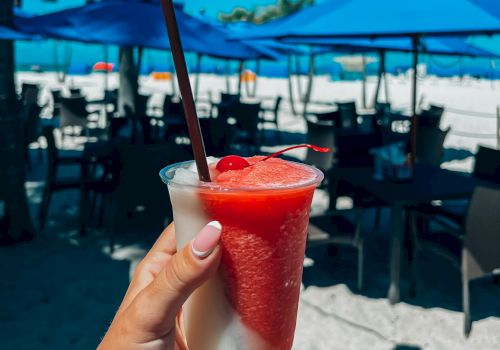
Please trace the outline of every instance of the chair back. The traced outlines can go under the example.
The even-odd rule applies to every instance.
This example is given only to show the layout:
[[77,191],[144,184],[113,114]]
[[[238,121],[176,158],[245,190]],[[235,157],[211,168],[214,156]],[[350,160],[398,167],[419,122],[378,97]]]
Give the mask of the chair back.
[[497,250],[500,245],[500,188],[495,188],[477,187],[474,192],[469,207],[466,219],[465,230],[463,260],[463,273],[467,280],[485,275],[500,267],[500,255]]
[[[158,175],[159,171],[166,165],[181,161],[188,160],[192,157],[189,151],[185,151],[182,146],[173,144],[158,143],[153,145],[121,145],[116,148],[119,160],[118,183],[116,193],[114,197],[121,210],[129,211],[138,207],[143,207],[143,214],[146,216],[148,225],[156,229],[161,229],[164,224],[164,220],[171,209],[168,190],[166,185],[162,182]],[[139,186],[140,190],[136,190]]]
[[339,113],[340,123],[339,127],[346,128],[351,128],[357,126],[357,120],[358,114],[357,116],[356,106],[355,102],[343,102],[341,103],[337,103]]
[[87,124],[87,119],[88,113],[86,109],[87,103],[85,97],[77,96],[78,97],[61,98],[60,113],[60,127],[63,128],[69,126],[77,126],[85,128]]
[[61,101],[61,90],[50,90],[53,101],[53,104],[59,104]]
[[276,99],[275,104],[273,111],[276,115],[279,111],[282,100],[282,96],[278,96]]
[[235,94],[221,93],[220,103],[223,104],[230,104],[239,102],[240,98],[240,96],[239,94]]
[[315,166],[323,171],[329,170],[333,164],[333,149],[335,145],[334,130],[334,126],[330,124],[320,123],[316,123],[306,118],[307,128],[307,143],[310,144],[332,149],[332,152],[322,153],[314,151],[308,148],[306,156],[305,163],[310,164]]
[[207,155],[211,156],[220,157],[230,154],[230,150],[235,134],[234,130],[235,126],[228,123],[226,118],[220,117],[218,118],[200,118],[200,123],[201,129],[204,130],[203,135],[204,143]]
[[163,114],[164,117],[168,116],[170,112],[170,107],[173,102],[173,95],[166,94],[164,97],[162,108]]
[[380,146],[381,142],[379,135],[372,133],[335,133],[335,140],[336,145],[335,150],[335,156],[337,165],[341,167],[360,167],[373,165],[373,158],[370,152],[371,149]]
[[419,126],[417,129],[417,141],[416,160],[420,163],[440,166],[443,156],[443,149],[445,140],[450,128],[446,130],[442,130],[438,128],[431,127]]
[[480,146],[476,154],[475,159],[475,163],[473,171],[473,175],[482,179],[490,181],[497,183],[500,183],[500,150],[496,150],[488,147]]
[[40,88],[38,85],[34,84],[23,83],[22,85],[22,89],[21,94],[22,102],[26,105],[37,104],[39,96]]
[[315,113],[314,115],[320,123],[329,122],[334,124],[331,125],[339,126],[340,124],[340,114],[338,110],[336,111],[325,112],[319,113]]
[[433,128],[439,128],[442,116],[444,112],[444,108],[440,106],[431,105],[428,110],[426,110],[422,111],[418,117],[418,120],[419,126]]
[[375,106],[375,110],[377,115],[382,115],[389,114],[391,111],[391,103],[387,102],[384,103],[380,102],[376,102]]
[[255,137],[257,133],[258,127],[259,117],[261,109],[261,103],[241,103],[241,102],[236,105],[235,110],[236,126],[240,129],[248,132],[250,136]]
[[135,115],[140,118],[141,117],[147,116],[148,103],[151,96],[149,95],[145,95],[137,94],[135,104]]
[[69,89],[70,95],[70,96],[74,97],[78,96],[82,96],[82,93],[81,88],[71,88]]

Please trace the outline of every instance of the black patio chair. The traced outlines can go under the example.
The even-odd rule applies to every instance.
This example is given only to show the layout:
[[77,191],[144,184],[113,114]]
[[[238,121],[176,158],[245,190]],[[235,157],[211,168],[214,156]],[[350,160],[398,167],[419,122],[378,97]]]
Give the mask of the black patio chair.
[[443,130],[434,127],[422,126],[418,126],[417,137],[416,162],[426,164],[437,166],[441,165],[443,156],[445,139],[450,130],[450,128]]
[[[243,103],[239,102],[234,108],[234,117],[236,120],[236,126],[237,132],[235,136],[234,143],[246,146],[249,153],[256,153],[260,148],[260,137],[258,125],[260,119],[261,103]],[[222,115],[217,118],[223,117]]]
[[[306,119],[307,129],[307,143],[323,147],[328,147],[333,151],[326,153],[322,153],[314,151],[308,148],[304,162],[314,166],[326,173],[332,168],[334,158],[335,138],[334,134],[335,128],[332,123],[318,122],[314,122],[308,118]],[[324,178],[327,179],[328,175]]]
[[89,123],[96,122],[99,117],[99,111],[89,112],[87,108],[88,103],[85,97],[81,96],[75,96],[77,97],[61,98],[60,103],[60,114],[59,127],[61,131],[63,139],[64,141],[64,136],[69,135],[76,135],[76,129],[80,128],[85,132],[88,137],[89,133]]
[[355,209],[354,221],[348,218],[349,210],[343,210],[339,211],[333,210],[320,215],[310,216],[306,246],[309,249],[321,245],[334,246],[338,245],[343,246],[349,246],[357,249],[357,288],[362,291],[364,282],[364,242],[361,231],[362,225],[362,208]]
[[418,116],[418,120],[419,126],[433,128],[439,128],[441,120],[445,110],[444,107],[432,105],[430,105],[429,109],[421,111],[421,112]]
[[62,96],[61,94],[61,90],[51,90],[52,102],[52,118],[55,118],[60,116],[60,109]]
[[500,189],[478,187],[474,192],[466,215],[465,225],[452,231],[446,226],[444,232],[419,232],[417,223],[418,213],[414,212],[410,213],[412,248],[412,290],[415,291],[416,283],[416,261],[417,255],[420,250],[426,249],[438,254],[450,260],[460,269],[462,277],[463,308],[464,316],[464,326],[463,331],[465,336],[469,336],[472,328],[472,322],[470,304],[470,294],[469,289],[471,280],[490,274],[500,269],[500,256],[497,251],[500,244],[500,215]]
[[355,102],[338,102],[336,104],[338,108],[339,113],[340,123],[339,127],[346,128],[353,128],[358,126],[358,116]]
[[[275,125],[276,130],[279,130],[279,116],[280,106],[282,101],[282,97],[281,96],[277,96],[274,106],[271,108],[266,108],[262,107],[261,110],[261,123],[264,124],[270,123]],[[266,118],[267,114],[271,114],[271,118]]]
[[118,156],[118,178],[117,185],[111,197],[110,211],[108,215],[109,223],[108,229],[110,250],[113,251],[117,232],[134,227],[134,223],[140,222],[140,232],[143,233],[145,225],[148,232],[161,232],[165,226],[166,222],[172,220],[171,206],[167,187],[158,176],[159,171],[164,167],[170,164],[191,159],[190,145],[180,145],[173,142],[164,142],[151,145],[134,145],[124,144],[116,146],[115,151]]
[[36,84],[24,83],[23,82],[21,89],[21,100],[24,105],[38,104],[39,95],[40,91],[40,86]]
[[[418,212],[421,217],[428,221],[432,222],[436,221],[442,225],[452,225],[453,228],[456,225],[463,226],[469,204],[469,200],[462,200],[458,201],[446,201],[437,205],[429,204],[421,205],[413,209]],[[480,146],[475,156],[475,162],[472,174],[476,178],[500,185],[500,150],[497,150],[483,146]],[[420,229],[428,229],[426,224],[420,224],[424,227]]]

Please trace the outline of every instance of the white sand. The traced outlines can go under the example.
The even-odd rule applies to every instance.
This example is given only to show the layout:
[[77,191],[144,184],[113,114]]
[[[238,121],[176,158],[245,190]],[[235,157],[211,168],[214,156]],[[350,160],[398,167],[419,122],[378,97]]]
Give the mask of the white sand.
[[[402,278],[403,302],[391,307],[385,297],[388,280],[388,224],[386,211],[380,232],[372,233],[373,216],[368,214],[365,224],[367,235],[366,290],[360,294],[355,288],[355,255],[348,249],[340,249],[340,259],[325,258],[322,249],[310,252],[304,275],[305,290],[302,292],[294,350],[355,349],[500,349],[500,287],[487,279],[474,282],[472,290],[473,331],[469,340],[462,337],[460,275],[447,261],[425,254],[421,257],[418,296],[413,300],[407,293],[408,268],[403,265]],[[146,237],[144,233],[119,236],[119,249],[111,257],[105,252],[106,240],[102,233],[93,230],[84,239],[77,236],[77,192],[70,191],[54,196],[47,227],[34,242],[0,249],[0,349],[90,349],[95,347],[110,321],[127,285],[130,272],[149,246],[156,233]],[[488,80],[429,79],[420,82],[420,93],[426,95],[426,101],[459,109],[494,114],[500,89],[493,89]],[[359,104],[360,82],[329,82],[325,76],[316,81],[312,100],[333,101],[357,99]],[[462,131],[494,134],[495,119],[475,119],[447,112],[443,124]],[[43,183],[43,168],[33,157],[35,169],[29,174],[28,188],[34,213],[36,213]],[[391,77],[390,92],[395,105],[408,105],[410,94],[408,77]],[[71,77],[76,86],[83,85],[85,94],[92,98],[100,98],[103,80],[101,76]],[[479,142],[495,147],[495,139],[468,139],[450,136],[445,143],[448,148],[464,149],[474,152]],[[263,79],[259,82],[259,94],[267,96],[286,95],[287,88],[285,80]],[[152,104],[161,104],[161,94],[169,91],[169,85],[142,78],[141,92],[155,94]],[[301,120],[290,115],[286,105],[282,120],[283,129],[290,131],[303,131],[305,127]],[[202,96],[211,88],[214,94],[225,86],[223,79],[204,75],[201,85]],[[48,74],[20,73],[17,79],[33,82],[44,82],[57,87],[54,77]],[[457,169],[470,169],[472,157],[446,164]],[[326,197],[322,192],[317,194],[314,207],[316,211],[324,208]],[[370,79],[369,85],[370,97],[375,83]],[[116,86],[116,76],[112,76],[110,86]],[[321,110],[326,107],[312,106]]]

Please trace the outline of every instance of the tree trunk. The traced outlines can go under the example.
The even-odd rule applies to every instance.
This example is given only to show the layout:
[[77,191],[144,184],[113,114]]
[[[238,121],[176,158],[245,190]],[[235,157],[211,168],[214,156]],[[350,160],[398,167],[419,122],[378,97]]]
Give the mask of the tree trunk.
[[119,88],[119,113],[122,117],[126,115],[126,106],[133,114],[135,111],[135,101],[138,91],[138,70],[135,64],[134,57],[134,52],[133,48],[120,48]]
[[[12,41],[0,40],[0,199],[5,200],[5,213],[9,218],[10,224],[8,232],[1,232],[11,238],[17,238],[33,234],[33,227],[29,210],[25,187],[24,136],[23,125],[20,115],[20,106],[16,97],[14,79],[14,45]],[[13,0],[2,0],[0,4],[0,18],[12,19]]]

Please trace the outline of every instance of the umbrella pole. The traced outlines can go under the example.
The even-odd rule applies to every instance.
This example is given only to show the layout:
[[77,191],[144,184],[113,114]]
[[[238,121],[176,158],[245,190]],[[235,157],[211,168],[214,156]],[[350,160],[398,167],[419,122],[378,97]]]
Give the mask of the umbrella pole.
[[256,95],[257,88],[259,76],[260,74],[260,61],[258,58],[256,61],[255,77],[255,81],[253,86],[253,90],[251,93],[251,97],[255,97]]
[[104,47],[104,60],[106,64],[104,74],[104,83],[105,99],[106,97],[106,92],[108,91],[109,85],[109,81],[107,65],[109,60],[109,54],[108,47],[106,44]]
[[384,64],[383,69],[384,69],[383,74],[384,86],[385,96],[385,100],[388,104],[390,102],[389,85],[386,69],[385,62],[385,51],[384,53]]
[[366,83],[366,55],[363,54],[362,57],[362,105],[363,109],[366,109],[367,107],[366,94],[366,88],[367,90]]
[[225,62],[225,73],[226,89],[226,93],[229,94],[231,93],[230,78],[229,79],[230,71],[230,63],[227,59]]
[[303,116],[305,119],[307,115],[307,106],[310,100],[312,91],[313,83],[315,72],[315,55],[311,54],[309,58],[309,69],[307,89],[305,93],[304,100],[303,105],[304,103]]
[[298,115],[298,114],[295,108],[293,92],[292,72],[292,58],[290,54],[288,56],[288,85],[290,101],[290,105],[292,112],[295,116]]
[[379,98],[380,93],[381,81],[384,73],[385,59],[385,54],[384,50],[380,50],[379,54],[380,58],[379,63],[379,69],[378,76],[375,93],[373,103],[373,107],[375,108]]
[[242,89],[242,75],[244,67],[244,61],[242,60],[239,61],[238,76],[238,95],[242,96],[241,95]]
[[197,58],[197,69],[196,67],[197,73],[195,77],[194,92],[194,101],[197,102],[199,93],[199,83],[200,79],[201,61],[202,55],[198,53],[196,56]]
[[411,111],[412,115],[411,130],[411,151],[410,164],[413,166],[415,163],[416,158],[417,142],[417,115],[416,111],[417,103],[417,74],[418,56],[418,52],[419,36],[412,37],[413,55],[413,78],[412,82]]

